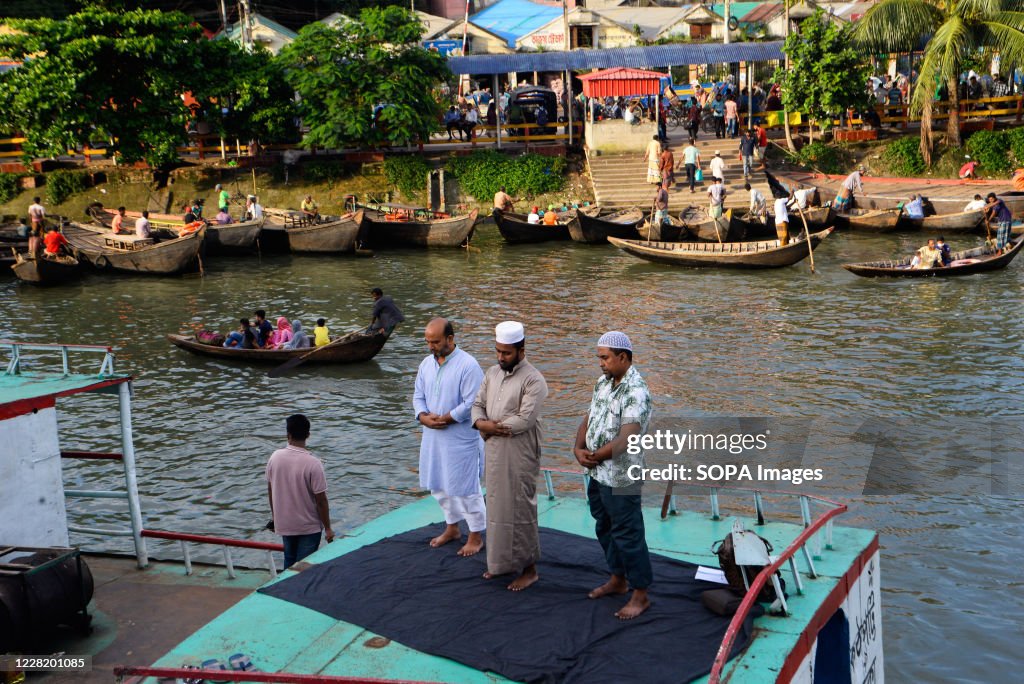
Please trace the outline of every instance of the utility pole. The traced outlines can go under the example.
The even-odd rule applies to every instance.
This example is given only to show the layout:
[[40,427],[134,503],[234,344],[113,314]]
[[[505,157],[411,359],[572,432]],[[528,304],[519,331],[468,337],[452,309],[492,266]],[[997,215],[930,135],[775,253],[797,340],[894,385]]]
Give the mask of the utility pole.
[[731,42],[730,37],[730,12],[731,14],[730,0],[724,0],[724,27],[723,44],[728,44]]
[[228,29],[226,7],[225,0],[220,0],[220,8],[222,23],[222,30],[226,33]]

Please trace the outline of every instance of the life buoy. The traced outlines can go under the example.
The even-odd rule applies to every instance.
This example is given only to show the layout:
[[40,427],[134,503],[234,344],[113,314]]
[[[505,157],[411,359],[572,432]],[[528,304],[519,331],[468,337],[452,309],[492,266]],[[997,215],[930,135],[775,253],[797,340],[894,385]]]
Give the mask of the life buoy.
[[385,215],[385,220],[391,222],[405,222],[409,221],[408,215],[400,213],[389,213]]
[[95,265],[99,268],[107,268],[110,264],[110,263],[106,256],[101,254],[95,260]]

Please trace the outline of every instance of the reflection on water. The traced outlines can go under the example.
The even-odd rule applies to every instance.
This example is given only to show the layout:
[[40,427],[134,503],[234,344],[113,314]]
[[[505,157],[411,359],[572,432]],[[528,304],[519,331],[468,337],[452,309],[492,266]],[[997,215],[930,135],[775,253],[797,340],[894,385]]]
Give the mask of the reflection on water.
[[[912,252],[922,236],[834,236],[816,251],[817,276],[806,265],[766,272],[724,272],[675,269],[642,263],[613,249],[562,243],[508,247],[486,225],[470,250],[383,253],[372,259],[290,256],[209,260],[206,277],[152,278],[90,276],[78,285],[46,290],[0,281],[0,335],[24,340],[111,343],[119,347],[118,368],[135,373],[135,434],[147,526],[269,540],[263,469],[269,453],[283,441],[283,417],[295,411],[306,413],[314,424],[310,446],[327,464],[335,530],[350,528],[407,502],[417,491],[417,425],[412,417],[411,392],[417,362],[426,353],[419,332],[430,317],[443,314],[455,320],[460,345],[486,364],[491,362],[493,325],[510,317],[526,323],[529,358],[547,377],[551,391],[545,410],[545,462],[569,466],[571,440],[598,374],[593,345],[600,333],[616,327],[631,334],[639,366],[655,394],[656,417],[682,425],[693,416],[802,416],[814,419],[816,456],[829,466],[825,490],[852,503],[845,523],[881,530],[887,671],[894,681],[970,680],[983,671],[990,682],[1009,674],[1024,600],[1017,575],[1024,558],[1017,532],[1024,524],[1019,488],[1001,498],[928,493],[930,485],[941,491],[946,471],[924,469],[915,495],[861,497],[865,473],[829,453],[835,418],[908,419],[916,425],[934,425],[938,443],[953,418],[1020,418],[1024,373],[1015,355],[1024,335],[1017,307],[1024,285],[1021,263],[996,273],[959,279],[879,281],[856,278],[838,264]],[[256,307],[312,325],[322,315],[335,333],[367,325],[373,286],[383,287],[403,308],[408,321],[373,362],[353,367],[302,367],[288,377],[270,380],[262,370],[190,355],[165,343],[163,334],[209,327],[225,330]],[[80,397],[61,404],[64,447],[116,449],[116,411],[109,397]],[[118,483],[109,463],[68,464],[68,486],[93,489]],[[73,500],[69,505],[76,520],[108,524],[118,505],[106,500]],[[952,649],[935,649],[954,631],[973,654],[969,664]],[[175,555],[176,548],[157,545],[156,554]],[[975,241],[954,239],[954,249]]]

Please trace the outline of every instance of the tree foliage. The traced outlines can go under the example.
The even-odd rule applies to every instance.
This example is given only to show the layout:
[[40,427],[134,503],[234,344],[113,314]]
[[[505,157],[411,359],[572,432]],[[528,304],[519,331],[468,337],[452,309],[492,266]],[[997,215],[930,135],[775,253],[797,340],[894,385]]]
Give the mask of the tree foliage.
[[290,83],[300,96],[300,114],[309,130],[304,139],[304,145],[332,148],[402,144],[426,137],[440,127],[441,105],[434,97],[433,89],[451,76],[442,56],[422,48],[419,42],[423,29],[416,17],[402,7],[363,9],[358,21],[350,21],[336,28],[315,24],[303,28],[294,42],[286,47],[280,55]]
[[839,24],[829,19],[820,9],[810,17],[801,22],[800,31],[787,36],[783,49],[789,59],[790,69],[780,69],[774,74],[782,89],[782,100],[787,110],[803,112],[816,120],[824,130],[831,122],[832,118],[840,115],[848,108],[863,104],[866,98],[864,84],[871,68],[862,55],[852,45],[851,30],[848,24]]
[[145,10],[115,11],[92,6],[62,21],[50,19],[13,20],[8,23],[17,32],[0,36],[0,53],[24,64],[0,75],[0,120],[23,132],[26,138],[23,148],[28,157],[57,156],[72,148],[95,141],[111,142],[113,151],[125,162],[144,160],[155,166],[177,159],[176,147],[184,143],[188,111],[180,96],[202,80],[204,38],[186,15]]
[[947,144],[955,148],[961,145],[958,83],[966,61],[985,49],[999,53],[1003,64],[1024,64],[1024,0],[882,0],[869,9],[857,23],[854,32],[854,39],[868,50],[886,52],[907,52],[920,49],[920,43],[927,38],[919,74],[911,98],[911,113],[922,115],[921,150],[926,162],[930,165],[932,146],[931,113],[937,85],[945,85],[949,92],[950,112],[947,124]]

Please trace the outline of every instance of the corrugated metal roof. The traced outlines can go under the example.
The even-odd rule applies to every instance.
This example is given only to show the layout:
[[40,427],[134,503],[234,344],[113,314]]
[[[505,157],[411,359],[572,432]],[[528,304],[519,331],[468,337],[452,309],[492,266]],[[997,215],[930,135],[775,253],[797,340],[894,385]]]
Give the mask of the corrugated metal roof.
[[517,40],[543,26],[562,14],[561,8],[550,5],[543,5],[525,0],[501,0],[495,4],[477,13],[470,16],[470,22],[505,39],[510,47],[514,47]]
[[642,68],[738,62],[783,60],[782,41],[721,44],[717,43],[691,43],[610,49],[475,55],[448,58],[448,66],[454,74],[497,74],[517,72],[578,70],[619,67]]
[[657,94],[661,92],[661,79],[667,75],[659,72],[619,67],[583,75],[579,77],[583,84],[583,94],[588,97],[616,97],[621,96]]

